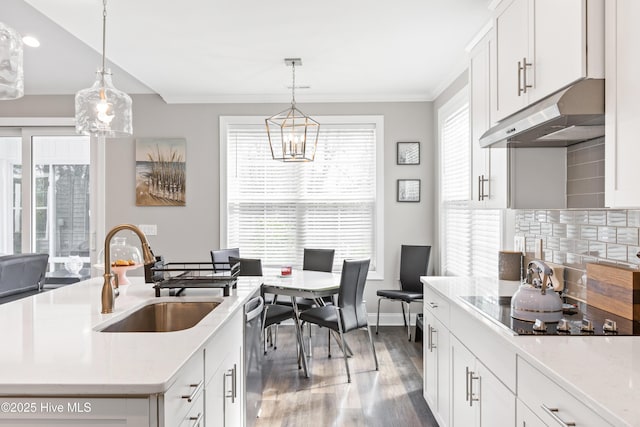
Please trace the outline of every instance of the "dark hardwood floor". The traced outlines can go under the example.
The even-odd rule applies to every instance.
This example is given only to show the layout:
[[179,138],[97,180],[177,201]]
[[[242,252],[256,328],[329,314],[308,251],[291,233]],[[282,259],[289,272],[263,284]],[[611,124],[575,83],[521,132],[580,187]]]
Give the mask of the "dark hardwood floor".
[[341,426],[386,427],[396,425],[438,427],[422,395],[422,346],[420,342],[408,342],[405,329],[401,327],[381,327],[378,335],[372,330],[379,363],[379,371],[376,371],[365,330],[349,332],[346,339],[354,354],[349,360],[352,382],[348,384],[342,354],[336,342],[332,339],[332,358],[327,358],[327,331],[313,326],[313,356],[309,360],[310,378],[306,379],[297,364],[295,336],[293,326],[280,326],[277,351],[269,348],[263,364],[264,387],[261,414],[255,427]]

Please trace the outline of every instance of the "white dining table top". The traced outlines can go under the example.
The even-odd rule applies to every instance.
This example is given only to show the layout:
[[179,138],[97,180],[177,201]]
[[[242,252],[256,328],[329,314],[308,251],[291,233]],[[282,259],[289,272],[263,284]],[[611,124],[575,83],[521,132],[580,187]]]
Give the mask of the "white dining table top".
[[279,268],[265,268],[263,271],[263,286],[267,288],[276,289],[283,293],[287,291],[291,292],[312,293],[337,292],[340,285],[341,273],[335,273],[293,269],[292,274],[287,276],[281,276]]

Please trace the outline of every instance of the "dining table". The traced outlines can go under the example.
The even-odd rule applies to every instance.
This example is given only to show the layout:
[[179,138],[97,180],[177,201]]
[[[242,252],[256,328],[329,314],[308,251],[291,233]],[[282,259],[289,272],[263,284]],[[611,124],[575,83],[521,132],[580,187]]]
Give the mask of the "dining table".
[[324,272],[307,270],[291,269],[289,274],[282,275],[282,269],[270,268],[263,268],[263,292],[276,295],[276,298],[280,296],[287,296],[291,298],[291,302],[294,310],[295,316],[294,322],[297,329],[298,342],[302,353],[301,359],[305,377],[309,378],[307,363],[307,359],[299,316],[300,313],[296,301],[297,297],[313,299],[320,306],[325,304],[323,297],[333,296],[338,293],[340,285],[341,273]]

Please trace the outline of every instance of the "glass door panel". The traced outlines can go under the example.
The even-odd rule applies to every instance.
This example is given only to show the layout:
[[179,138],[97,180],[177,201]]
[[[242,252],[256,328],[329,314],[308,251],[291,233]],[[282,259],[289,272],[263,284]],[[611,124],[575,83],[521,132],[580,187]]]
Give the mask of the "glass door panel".
[[65,263],[73,256],[79,256],[86,269],[90,267],[89,249],[90,227],[90,139],[85,136],[66,135],[60,136],[34,136],[32,138],[32,156],[33,160],[32,185],[32,246],[35,252],[49,253],[50,272],[65,271]]

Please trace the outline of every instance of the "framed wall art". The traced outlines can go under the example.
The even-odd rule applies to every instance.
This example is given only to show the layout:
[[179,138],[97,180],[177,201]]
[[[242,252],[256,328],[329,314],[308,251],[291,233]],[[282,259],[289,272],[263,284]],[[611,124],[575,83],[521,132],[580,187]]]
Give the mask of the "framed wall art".
[[397,142],[397,165],[420,165],[420,142]]
[[421,183],[420,179],[397,179],[397,202],[420,202],[420,191]]
[[186,206],[186,140],[182,138],[138,138],[136,142],[136,206]]

